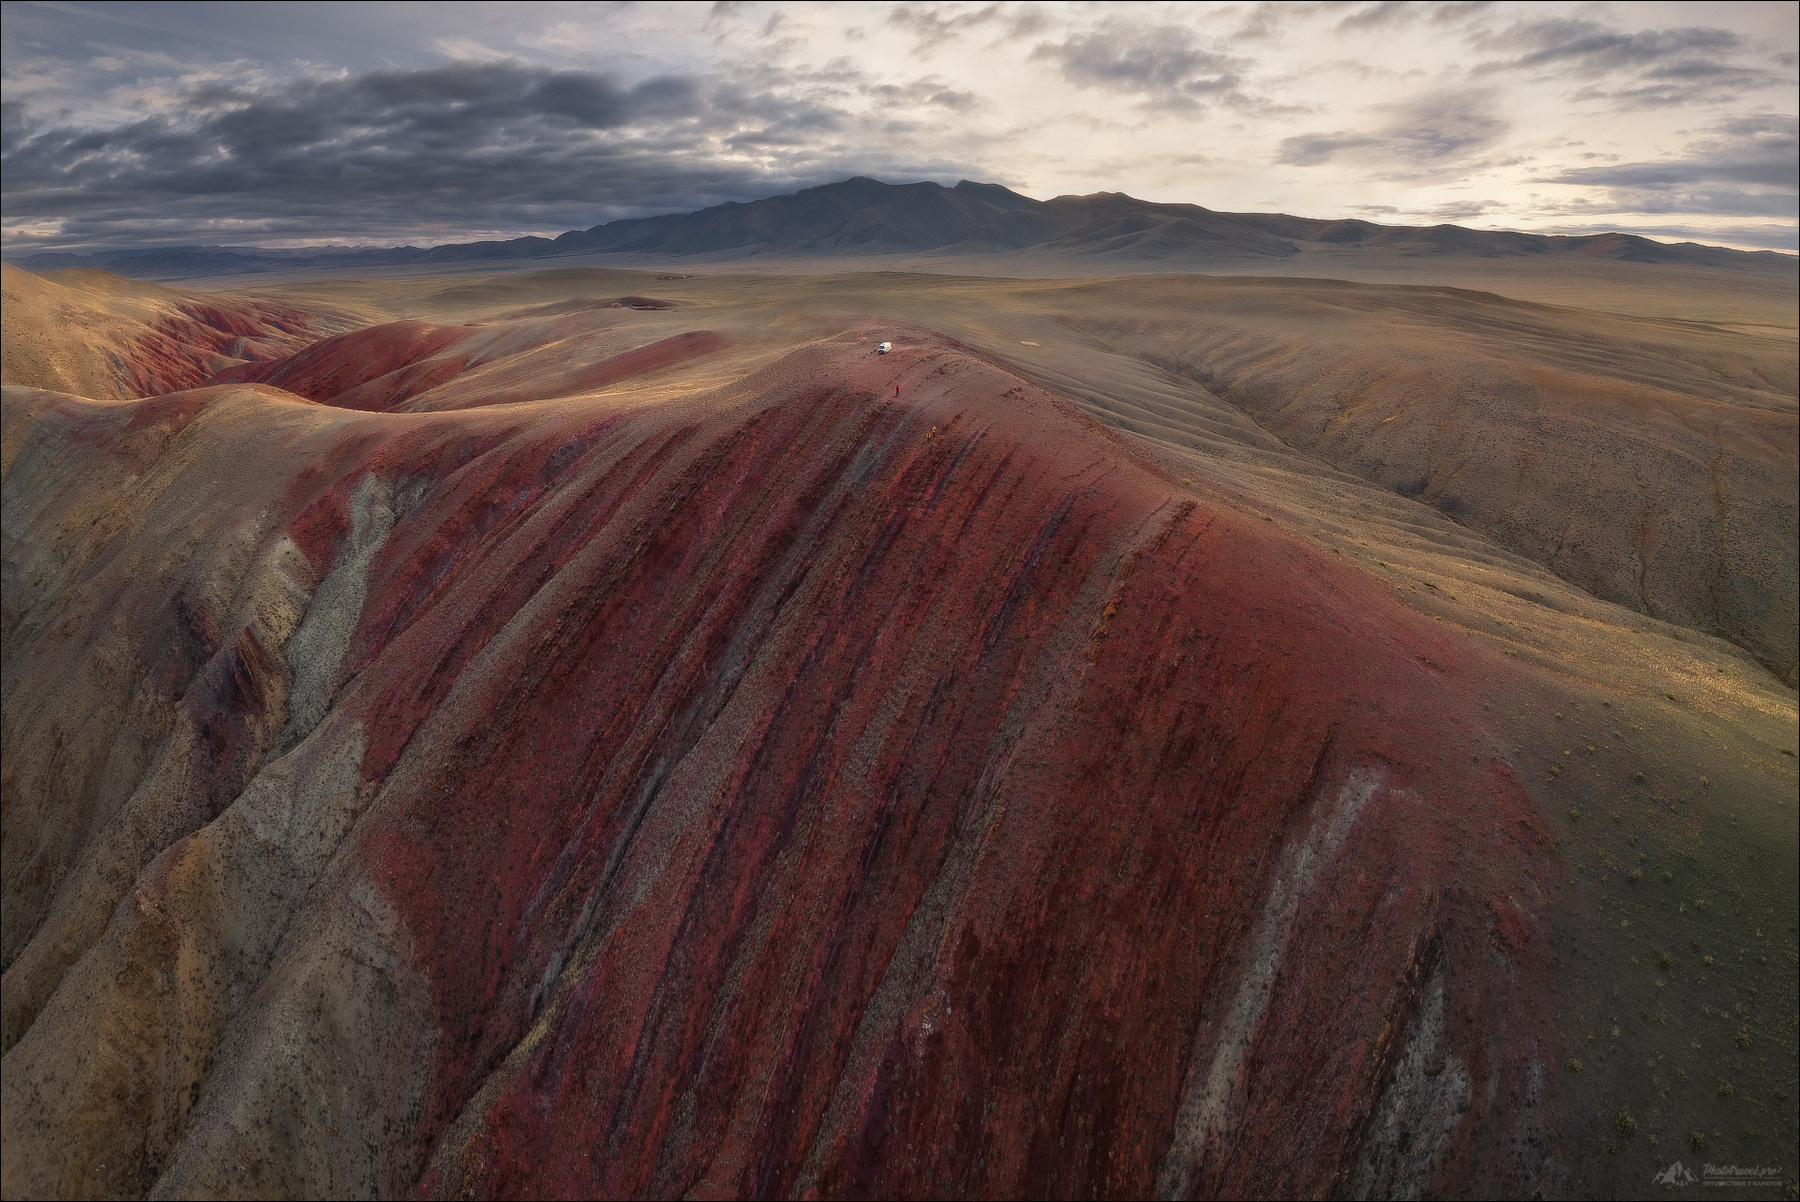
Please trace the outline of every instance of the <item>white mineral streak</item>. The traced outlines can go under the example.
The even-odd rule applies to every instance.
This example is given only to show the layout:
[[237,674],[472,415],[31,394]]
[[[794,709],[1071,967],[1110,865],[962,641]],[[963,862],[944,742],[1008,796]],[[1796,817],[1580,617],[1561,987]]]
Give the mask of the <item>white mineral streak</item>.
[[1351,772],[1329,812],[1313,824],[1303,845],[1285,847],[1236,991],[1213,1045],[1211,1061],[1203,1064],[1198,1041],[1185,1078],[1173,1141],[1157,1176],[1157,1197],[1188,1197],[1195,1170],[1214,1142],[1227,1137],[1241,1099],[1243,1062],[1250,1044],[1262,1022],[1299,907],[1345,841],[1359,813],[1380,786],[1380,773],[1359,768]]

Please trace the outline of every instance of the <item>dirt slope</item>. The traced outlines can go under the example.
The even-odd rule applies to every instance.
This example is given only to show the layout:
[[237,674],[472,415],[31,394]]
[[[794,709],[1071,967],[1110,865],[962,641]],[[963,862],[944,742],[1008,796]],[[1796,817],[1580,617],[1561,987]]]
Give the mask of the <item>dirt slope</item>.
[[1748,649],[1790,686],[1800,683],[1800,412],[1791,344],[1669,322],[1626,321],[1447,289],[1391,289],[1322,281],[1144,285],[1137,296],[1066,318],[1109,346],[1187,378],[1241,409],[1290,446],[1429,505],[1500,544],[1543,564],[1595,596],[1731,639]]
[[[1726,645],[1596,600],[1413,500],[1320,465],[1217,397],[1093,337],[1043,346],[1066,314],[939,289],[936,317],[1021,358],[1020,364],[918,324],[844,319],[845,295],[668,294],[659,309],[614,305],[589,272],[384,293],[395,318],[195,390],[129,403],[9,387],[4,412],[3,1036],[0,1182],[6,1195],[559,1194],[1436,1195],[1618,1193],[1691,1135],[1742,1154],[1791,1130],[1796,885],[1793,696]],[[1039,382],[1079,364],[1114,397],[1109,428]]]
[[[137,513],[67,593],[39,592],[9,616],[7,879],[68,883],[9,897],[9,985],[55,939],[69,979],[32,1014],[9,988],[7,1192],[319,1190],[318,1166],[362,1162],[341,1133],[385,1128],[366,1185],[476,1191],[1147,1191],[1156,1181],[1311,1192],[1354,1176],[1378,1098],[1414,1046],[1453,1058],[1467,1129],[1392,1172],[1503,1173],[1523,1187],[1557,1171],[1547,1133],[1483,1099],[1543,1091],[1545,1029],[1524,1020],[1520,989],[1543,974],[1549,839],[1452,680],[1480,675],[1467,652],[1316,553],[1180,491],[1084,419],[982,361],[925,336],[882,360],[854,335],[801,347],[725,394],[596,421],[573,406],[508,417],[350,418],[255,391],[214,390],[124,409],[37,394],[14,398],[34,426],[7,479],[30,473],[59,427],[108,466],[160,436],[192,450],[185,472],[165,454],[137,490]],[[31,747],[112,709],[93,640],[139,648],[139,747],[157,727],[176,732],[99,806],[83,784],[119,775],[116,733],[47,761]],[[173,505],[211,515],[212,537],[166,574],[136,564]],[[1257,1156],[1300,1111],[1317,1117],[1308,1157]],[[202,501],[188,480],[244,454],[260,468]],[[1515,1162],[1471,1135],[1497,1120],[1532,1149]],[[159,798],[155,776],[177,770],[230,783]],[[341,659],[325,675],[283,656],[330,641]],[[318,1114],[302,1080],[323,1072],[345,1111]],[[96,844],[143,867],[134,884],[92,863]],[[1388,732],[1424,725],[1440,745],[1422,760]],[[365,1058],[377,1032],[392,1032],[406,1061]],[[312,1033],[297,1063],[279,1033],[297,1019]],[[108,583],[157,589],[121,613]],[[1482,1014],[1478,1035],[1438,1014]],[[545,1158],[575,1140],[595,1158]],[[80,686],[55,689],[48,655]],[[43,640],[51,614],[73,638]]]
[[155,395],[193,386],[237,362],[285,357],[323,336],[362,323],[342,310],[228,296],[199,296],[90,269],[34,275],[8,264],[0,266],[4,290],[0,319],[4,324],[4,358],[0,362],[0,381],[112,400]]

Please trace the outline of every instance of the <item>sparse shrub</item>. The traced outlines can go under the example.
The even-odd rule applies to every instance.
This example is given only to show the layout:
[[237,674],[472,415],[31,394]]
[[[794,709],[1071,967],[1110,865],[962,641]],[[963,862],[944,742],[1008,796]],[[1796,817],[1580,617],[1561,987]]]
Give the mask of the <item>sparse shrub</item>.
[[1582,1061],[1578,1058],[1570,1058],[1566,1063],[1567,1071],[1572,1075],[1579,1075],[1582,1070]]
[[1672,883],[1674,879],[1674,874],[1670,870],[1665,870],[1660,874],[1662,880],[1666,883]]
[[1642,876],[1641,870],[1637,868],[1632,868],[1627,875],[1627,879],[1634,883],[1640,880]]
[[1722,1081],[1718,1086],[1716,1091],[1719,1097],[1723,1098],[1732,1096],[1735,1091],[1734,1086],[1729,1081]]
[[1578,809],[1571,808],[1569,812],[1569,817],[1572,822],[1580,818],[1580,813]]
[[1748,1049],[1751,1045],[1751,1037],[1747,1029],[1742,1028],[1733,1036],[1733,1041],[1736,1046],[1741,1049]]
[[1674,694],[1670,692],[1665,692],[1664,696],[1667,700],[1671,701],[1675,701],[1676,699]]
[[1709,967],[1714,964],[1714,958],[1710,955],[1704,955],[1702,958],[1703,965]]
[[1602,1144],[1601,1151],[1605,1154],[1616,1154],[1618,1147],[1617,1141],[1609,1139]]
[[1704,1133],[1700,1131],[1691,1131],[1689,1138],[1689,1144],[1691,1149],[1696,1152],[1704,1151],[1706,1145],[1706,1137]]
[[1622,1134],[1630,1134],[1635,1131],[1636,1123],[1632,1116],[1627,1112],[1621,1111],[1616,1122],[1616,1128]]
[[1694,907],[1697,911],[1704,911],[1707,907],[1708,903],[1706,899],[1702,898],[1700,899],[1695,899],[1693,903]]
[[1674,961],[1671,953],[1666,951],[1658,953],[1656,960],[1657,966],[1663,970],[1667,970],[1671,969]]
[[1643,782],[1645,775],[1641,770],[1632,772],[1632,780],[1639,782]]

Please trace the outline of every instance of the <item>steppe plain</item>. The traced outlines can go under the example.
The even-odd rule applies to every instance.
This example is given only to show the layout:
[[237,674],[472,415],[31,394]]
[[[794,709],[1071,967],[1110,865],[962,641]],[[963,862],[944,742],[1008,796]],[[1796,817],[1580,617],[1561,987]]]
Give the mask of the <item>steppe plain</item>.
[[214,278],[165,287],[92,272],[4,273],[4,1195],[1639,1196],[1676,1159],[1795,1167],[1800,884],[1797,740],[1800,449],[1794,273],[1662,264],[1361,256],[1322,250],[1255,274],[1067,277],[1066,263],[913,257],[775,264],[592,263]]

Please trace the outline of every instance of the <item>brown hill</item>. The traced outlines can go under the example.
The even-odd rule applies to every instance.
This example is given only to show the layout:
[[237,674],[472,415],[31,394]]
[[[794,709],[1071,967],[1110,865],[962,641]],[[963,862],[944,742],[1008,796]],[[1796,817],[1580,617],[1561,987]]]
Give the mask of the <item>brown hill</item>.
[[1749,650],[1791,687],[1800,678],[1800,418],[1793,343],[1668,322],[1626,321],[1451,289],[1379,288],[1326,281],[1158,281],[1086,291],[1060,318],[1115,351],[1142,358],[1241,409],[1286,444],[1406,496],[1411,496],[1600,597],[1660,618],[1720,635]]
[[[1497,549],[1524,556],[1598,598],[1737,643],[1792,688],[1800,662],[1800,382],[1792,339],[1683,319],[1627,317],[1455,289],[1177,276],[1070,282],[848,273],[791,278],[708,276],[657,283],[679,308],[653,323],[613,315],[597,326],[534,327],[557,356],[607,356],[621,329],[656,329],[672,335],[703,319],[711,329],[755,346],[801,313],[874,313],[935,327],[1004,357],[1014,369],[1073,398],[1092,415],[1179,453],[1204,456],[1190,467],[1260,488],[1236,463],[1278,468],[1310,482],[1335,468],[1427,505]],[[527,297],[558,296],[557,304],[614,304],[607,294],[642,279],[626,273],[564,271],[447,282],[434,277],[382,285],[392,315],[454,323],[518,307]],[[541,351],[500,364],[499,356],[427,407],[495,398],[502,370],[540,389]],[[323,400],[330,393],[291,375],[340,344],[329,342],[286,365],[248,366],[220,379],[266,380]],[[298,291],[326,303],[343,295],[332,283]],[[386,345],[411,326],[354,335]],[[462,332],[456,346],[486,345],[490,335]],[[460,351],[446,350],[431,361],[441,373]],[[387,363],[386,350],[361,355],[363,363]]]
[[266,299],[198,296],[85,268],[40,277],[6,263],[0,267],[3,289],[4,357],[0,361],[0,381],[109,399],[151,396],[193,386],[234,363],[283,357],[332,332],[359,324],[350,314],[331,309],[303,308]]
[[[1393,1194],[1618,1192],[1688,1144],[1735,1155],[1791,1123],[1797,838],[1794,695],[1728,644],[1593,598],[1468,526],[1323,460],[1154,357],[1209,355],[1247,380],[1283,378],[1242,346],[1312,325],[1325,364],[1412,322],[1446,363],[1492,354],[1490,311],[1299,287],[1277,323],[1241,293],[1137,296],[1116,285],[856,278],[656,282],[658,309],[614,304],[650,281],[572,271],[288,290],[290,299],[391,317],[201,388],[129,403],[9,387],[4,406],[4,1036],[1,1170],[6,1194]],[[1527,349],[1506,371],[1570,362],[1555,316],[1501,306]],[[1750,407],[1735,359],[1714,404]],[[1620,388],[1677,371],[1647,357]]]

